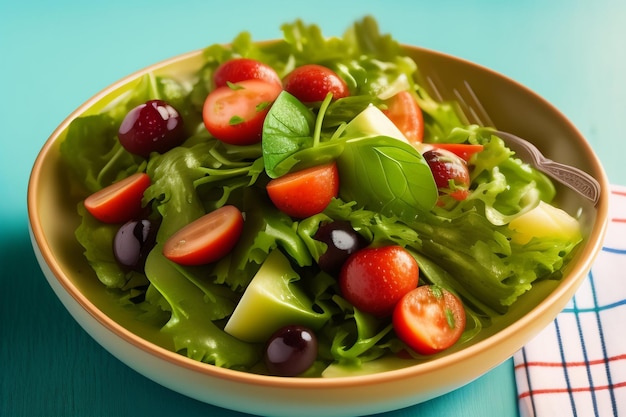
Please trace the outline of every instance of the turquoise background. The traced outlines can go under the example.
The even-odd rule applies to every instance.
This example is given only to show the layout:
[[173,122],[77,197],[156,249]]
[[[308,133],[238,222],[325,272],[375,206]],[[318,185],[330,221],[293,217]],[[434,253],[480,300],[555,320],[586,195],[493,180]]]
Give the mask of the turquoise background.
[[[357,1],[234,1],[228,2],[153,0],[88,2],[65,0],[50,2],[0,0],[0,299],[0,416],[236,416],[241,414],[203,404],[163,388],[126,367],[95,343],[72,319],[51,291],[36,263],[27,233],[26,192],[29,173],[37,153],[57,125],[84,101],[119,78],[160,60],[216,42],[228,42],[241,30],[249,30],[256,40],[280,37],[279,24],[299,18],[320,25],[326,35],[340,35],[347,26],[367,13],[376,16],[382,32],[389,32],[400,41],[450,53],[494,69],[535,90],[562,111],[582,131],[604,163],[611,183],[626,184],[623,162],[624,141],[623,124],[626,114],[626,3],[622,0],[579,0]],[[385,416],[446,416],[485,417],[517,416],[515,384],[511,359],[470,384],[447,395]]]

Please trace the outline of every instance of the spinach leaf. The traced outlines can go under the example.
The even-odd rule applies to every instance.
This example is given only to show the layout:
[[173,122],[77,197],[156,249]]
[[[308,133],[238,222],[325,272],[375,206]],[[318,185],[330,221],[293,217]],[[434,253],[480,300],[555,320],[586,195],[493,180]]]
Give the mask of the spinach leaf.
[[346,201],[355,201],[362,207],[406,220],[414,219],[419,213],[429,211],[435,204],[438,197],[437,188],[428,165],[417,150],[405,142],[384,136],[376,136],[347,140],[343,151],[337,160],[341,180],[340,197]]
[[315,116],[311,110],[289,93],[282,91],[272,106],[265,119],[262,136],[262,149],[266,173],[272,179],[284,174],[276,170],[278,164],[301,149],[313,146],[313,129],[315,121]]

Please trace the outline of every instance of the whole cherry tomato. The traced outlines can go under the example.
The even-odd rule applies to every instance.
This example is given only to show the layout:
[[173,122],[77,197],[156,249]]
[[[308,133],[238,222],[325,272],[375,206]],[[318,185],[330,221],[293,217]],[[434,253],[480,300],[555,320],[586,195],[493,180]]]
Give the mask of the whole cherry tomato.
[[370,247],[359,250],[348,258],[342,267],[339,278],[339,283],[342,295],[359,310],[381,317],[390,315],[393,311],[397,302],[407,293],[417,287],[419,276],[418,264],[410,253],[400,246],[392,245],[380,247]]
[[341,78],[331,69],[317,64],[307,64],[296,68],[284,77],[283,82],[283,88],[302,102],[307,103],[323,101],[329,93],[332,93],[333,99],[337,99],[346,97],[350,94],[349,89],[345,81]]
[[281,85],[281,79],[273,68],[266,64],[254,59],[246,58],[233,58],[221,64],[215,71],[213,75],[213,79],[216,87],[221,87],[225,86],[229,83],[235,83],[252,79],[255,79]]

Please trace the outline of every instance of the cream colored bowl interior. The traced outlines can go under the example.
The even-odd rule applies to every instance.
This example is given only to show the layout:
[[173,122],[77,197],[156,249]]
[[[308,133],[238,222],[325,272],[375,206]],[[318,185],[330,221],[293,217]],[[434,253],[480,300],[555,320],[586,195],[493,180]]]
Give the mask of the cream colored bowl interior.
[[360,415],[381,412],[421,402],[446,393],[471,381],[507,359],[526,342],[550,323],[566,304],[584,279],[601,247],[607,223],[608,181],[600,163],[587,142],[569,121],[549,103],[519,84],[477,65],[445,55],[414,47],[406,47],[406,51],[423,68],[438,74],[439,81],[453,85],[465,80],[470,83],[498,128],[508,130],[532,141],[549,157],[578,167],[594,176],[603,188],[597,207],[565,187],[558,187],[560,207],[581,218],[585,239],[561,281],[540,284],[515,304],[511,311],[468,345],[434,356],[427,362],[396,361],[399,369],[382,373],[334,379],[304,379],[261,376],[219,368],[194,361],[173,352],[171,344],[160,333],[157,326],[133,319],[136,312],[116,305],[105,291],[84,259],[81,248],[73,235],[79,221],[75,208],[82,197],[68,181],[59,154],[59,145],[71,120],[79,115],[98,112],[121,93],[130,89],[142,74],[150,71],[186,79],[201,65],[201,51],[192,52],[149,67],[124,79],[102,91],[70,115],[49,138],[35,162],[28,189],[28,207],[33,245],[47,280],[73,317],[104,347],[132,368],[163,385],[199,400],[244,412],[267,415]]

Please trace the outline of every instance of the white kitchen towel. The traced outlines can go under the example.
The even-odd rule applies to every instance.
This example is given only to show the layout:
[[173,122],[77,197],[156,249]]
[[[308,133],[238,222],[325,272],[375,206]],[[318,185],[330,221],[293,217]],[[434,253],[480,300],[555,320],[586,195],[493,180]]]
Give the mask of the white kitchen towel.
[[609,224],[605,242],[587,278],[568,305],[557,317],[552,324],[514,355],[514,359],[520,417],[592,417],[626,416],[626,186],[612,186],[609,207]]

